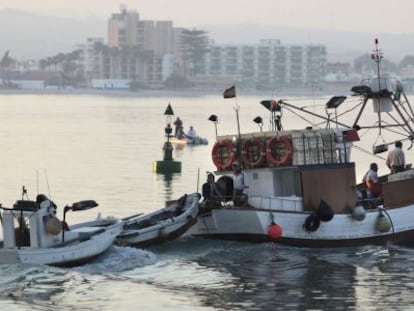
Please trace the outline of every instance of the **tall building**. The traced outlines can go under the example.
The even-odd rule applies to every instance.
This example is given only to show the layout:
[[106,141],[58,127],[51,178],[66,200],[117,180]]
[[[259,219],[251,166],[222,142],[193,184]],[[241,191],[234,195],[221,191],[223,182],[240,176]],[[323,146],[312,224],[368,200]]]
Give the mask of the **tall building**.
[[[166,73],[176,66],[170,62],[176,62],[179,55],[179,36],[180,30],[173,27],[173,21],[163,21],[141,20],[139,14],[135,11],[126,10],[126,7],[121,7],[121,12],[112,14],[108,22],[108,45],[110,48],[117,49],[118,53],[113,53],[109,55],[111,59],[106,59],[109,63],[109,67],[107,71],[108,75],[136,80],[143,84],[155,86],[160,86],[166,78]],[[168,70],[163,70],[163,65],[168,66]]]

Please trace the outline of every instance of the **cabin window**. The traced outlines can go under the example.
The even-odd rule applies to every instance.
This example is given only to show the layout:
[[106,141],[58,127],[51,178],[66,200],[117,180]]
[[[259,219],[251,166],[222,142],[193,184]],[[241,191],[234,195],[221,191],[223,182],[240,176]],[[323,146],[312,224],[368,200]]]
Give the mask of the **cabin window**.
[[274,196],[301,196],[301,191],[300,176],[299,171],[295,168],[291,168],[287,169],[275,170],[273,174],[274,183]]

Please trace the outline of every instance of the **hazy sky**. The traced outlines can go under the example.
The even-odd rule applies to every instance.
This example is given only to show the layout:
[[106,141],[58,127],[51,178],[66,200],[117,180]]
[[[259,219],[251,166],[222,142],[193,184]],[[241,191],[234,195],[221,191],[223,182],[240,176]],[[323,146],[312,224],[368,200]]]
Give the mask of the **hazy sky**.
[[119,2],[112,0],[0,0],[0,9],[13,8],[52,15],[81,18],[95,16],[107,19],[111,13],[119,11],[120,5],[124,4],[129,9],[139,11],[141,19],[156,20],[172,20],[177,27],[195,27],[199,25],[214,24],[251,23],[283,26],[304,27],[324,29],[347,30],[376,33],[414,33],[414,0],[273,0],[123,0]]

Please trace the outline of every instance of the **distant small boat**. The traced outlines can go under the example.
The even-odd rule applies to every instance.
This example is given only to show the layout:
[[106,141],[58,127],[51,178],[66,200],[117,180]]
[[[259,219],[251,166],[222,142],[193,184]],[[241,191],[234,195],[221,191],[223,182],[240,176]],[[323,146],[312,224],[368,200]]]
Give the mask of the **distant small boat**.
[[67,211],[82,211],[98,206],[96,202],[92,200],[81,201],[65,207],[63,221],[59,220],[56,216],[56,206],[45,195],[38,195],[39,200],[35,201],[25,200],[18,200],[12,208],[0,207],[2,212],[0,218],[3,229],[3,241],[0,241],[0,264],[44,264],[58,266],[74,266],[83,264],[93,259],[106,251],[112,244],[122,229],[122,221],[113,217],[103,218],[98,218],[92,221],[66,226],[65,215]]
[[119,246],[145,247],[161,243],[170,240],[178,238],[187,231],[190,227],[196,223],[198,211],[198,206],[200,197],[200,193],[194,193],[189,195],[185,195],[172,203],[166,207],[151,213],[144,215],[140,214],[135,216],[131,216],[124,219],[124,227],[116,242]]
[[199,145],[208,145],[208,140],[207,138],[203,138],[199,136],[195,136],[197,137],[190,138],[186,137],[180,138],[174,137],[170,137],[169,140],[171,143],[177,147],[183,147],[187,145],[194,145],[192,146]]

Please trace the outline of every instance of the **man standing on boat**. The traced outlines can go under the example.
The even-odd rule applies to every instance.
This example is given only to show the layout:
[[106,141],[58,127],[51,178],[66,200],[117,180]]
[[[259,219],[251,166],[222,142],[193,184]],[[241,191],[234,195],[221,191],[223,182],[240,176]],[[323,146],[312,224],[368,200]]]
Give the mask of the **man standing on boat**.
[[182,121],[178,116],[174,122],[175,128],[175,137],[180,138],[184,137],[183,136],[183,123]]
[[402,142],[400,141],[396,141],[395,144],[395,148],[391,151],[389,152],[386,160],[386,164],[390,169],[392,174],[398,173],[403,171],[405,166],[405,157],[404,153],[402,149]]
[[233,196],[234,206],[241,206],[247,203],[247,194],[249,187],[247,177],[245,173],[242,170],[239,162],[235,161],[232,165],[234,171],[233,176]]

